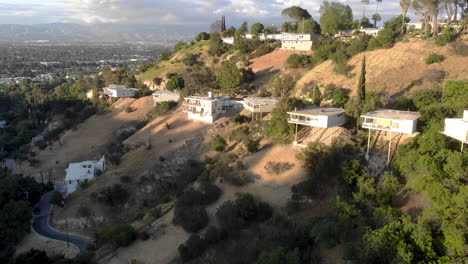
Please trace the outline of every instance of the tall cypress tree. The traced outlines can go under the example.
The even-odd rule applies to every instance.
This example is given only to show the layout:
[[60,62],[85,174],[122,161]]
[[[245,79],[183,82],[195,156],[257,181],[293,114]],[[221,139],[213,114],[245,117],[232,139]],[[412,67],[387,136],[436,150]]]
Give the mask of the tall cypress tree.
[[316,82],[314,83],[314,87],[312,95],[312,103],[315,105],[320,106],[321,100],[321,93],[318,86]]
[[366,73],[365,56],[363,58],[361,71],[360,76],[357,93],[358,99],[361,101],[365,100],[366,96],[366,91],[365,93],[366,85],[366,81],[365,77]]

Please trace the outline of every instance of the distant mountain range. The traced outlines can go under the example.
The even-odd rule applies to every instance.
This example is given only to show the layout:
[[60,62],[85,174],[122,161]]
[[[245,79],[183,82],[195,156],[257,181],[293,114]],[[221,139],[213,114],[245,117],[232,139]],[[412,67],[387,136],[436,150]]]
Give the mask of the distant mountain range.
[[208,25],[133,25],[111,24],[99,24],[91,25],[60,23],[53,23],[51,24],[23,25],[15,24],[4,24],[0,25],[0,41],[35,41],[39,40],[60,41],[75,41],[98,42],[132,42],[136,41],[143,42],[154,42],[165,45],[172,45],[181,40],[191,40],[199,31],[207,31]]

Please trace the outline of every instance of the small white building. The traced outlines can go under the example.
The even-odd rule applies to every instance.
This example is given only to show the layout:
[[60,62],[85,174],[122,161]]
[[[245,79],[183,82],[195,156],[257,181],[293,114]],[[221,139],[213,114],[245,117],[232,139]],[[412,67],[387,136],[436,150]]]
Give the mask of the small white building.
[[191,96],[184,99],[183,105],[188,107],[183,111],[189,114],[187,118],[202,121],[212,123],[223,114],[227,112],[237,104],[236,102],[231,100],[229,97],[218,96],[214,97],[210,91],[207,96]]
[[380,109],[378,110],[372,111],[366,114],[360,116],[364,118],[362,126],[363,128],[401,133],[408,134],[412,134],[416,132],[417,124],[417,120],[420,116],[419,112],[404,111],[388,109]]
[[234,38],[235,37],[226,37],[222,38],[222,40],[224,43],[233,45],[235,41]]
[[70,163],[66,170],[65,185],[65,193],[70,194],[76,191],[81,183],[85,183],[91,180],[95,177],[97,172],[99,171],[103,172],[105,169],[105,160],[104,155],[100,160],[90,161],[85,161],[78,163]]
[[288,123],[309,126],[313,127],[328,128],[332,127],[341,126],[345,124],[347,120],[344,110],[340,108],[318,107],[311,107],[303,109],[287,112],[287,117]]
[[244,98],[244,108],[248,110],[253,113],[265,113],[272,112],[279,100],[275,98],[259,97],[247,97],[249,98]]
[[137,94],[139,90],[135,88],[127,88],[123,85],[110,84],[108,87],[104,87],[103,90],[103,94],[108,96],[111,97],[118,98],[133,97]]
[[444,130],[442,133],[447,136],[455,139],[462,142],[462,152],[463,150],[463,145],[467,143],[468,143],[468,110],[464,110],[463,117],[464,118],[446,118],[445,121]]
[[362,28],[358,30],[361,33],[363,33],[370,36],[375,37],[379,34],[378,33],[383,29],[379,28]]
[[178,102],[180,98],[180,93],[176,91],[162,90],[157,90],[152,94],[154,101],[155,106],[158,103],[162,102],[166,102],[171,101]]

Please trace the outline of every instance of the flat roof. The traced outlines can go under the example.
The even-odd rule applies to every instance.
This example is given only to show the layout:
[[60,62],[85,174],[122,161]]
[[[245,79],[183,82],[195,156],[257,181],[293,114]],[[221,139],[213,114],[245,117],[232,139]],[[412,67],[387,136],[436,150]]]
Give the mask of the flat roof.
[[315,116],[329,116],[341,114],[345,112],[344,109],[339,108],[323,107],[310,107],[299,110],[291,111],[287,112],[289,114],[308,115]]
[[75,163],[70,163],[67,169],[66,170],[66,176],[65,181],[76,180],[82,180],[91,178],[95,176],[94,174],[94,170],[96,166],[100,161],[83,161],[85,162]]
[[419,118],[420,116],[421,115],[417,112],[407,111],[388,109],[379,109],[377,110],[366,113],[360,117],[369,118],[389,119],[394,120],[415,120]]
[[162,94],[175,95],[179,95],[180,93],[175,91],[163,90],[157,90],[153,92],[153,96],[155,94]]
[[246,97],[248,98],[244,98],[244,101],[254,104],[260,105],[264,105],[275,104],[279,102],[279,100],[275,98],[263,97]]
[[222,100],[229,99],[229,97],[221,96],[211,96],[213,97],[205,96],[190,96],[185,98],[185,99],[200,100]]

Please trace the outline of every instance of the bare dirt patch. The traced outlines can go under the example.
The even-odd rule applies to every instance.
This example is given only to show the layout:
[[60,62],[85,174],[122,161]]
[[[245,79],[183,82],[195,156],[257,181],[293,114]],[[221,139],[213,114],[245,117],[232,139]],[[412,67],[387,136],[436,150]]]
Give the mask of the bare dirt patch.
[[57,240],[50,239],[39,235],[33,231],[24,238],[16,248],[16,255],[26,252],[32,249],[43,250],[50,256],[62,255],[68,258],[73,258],[79,253],[79,249],[74,245],[70,243],[68,247],[66,242]]

